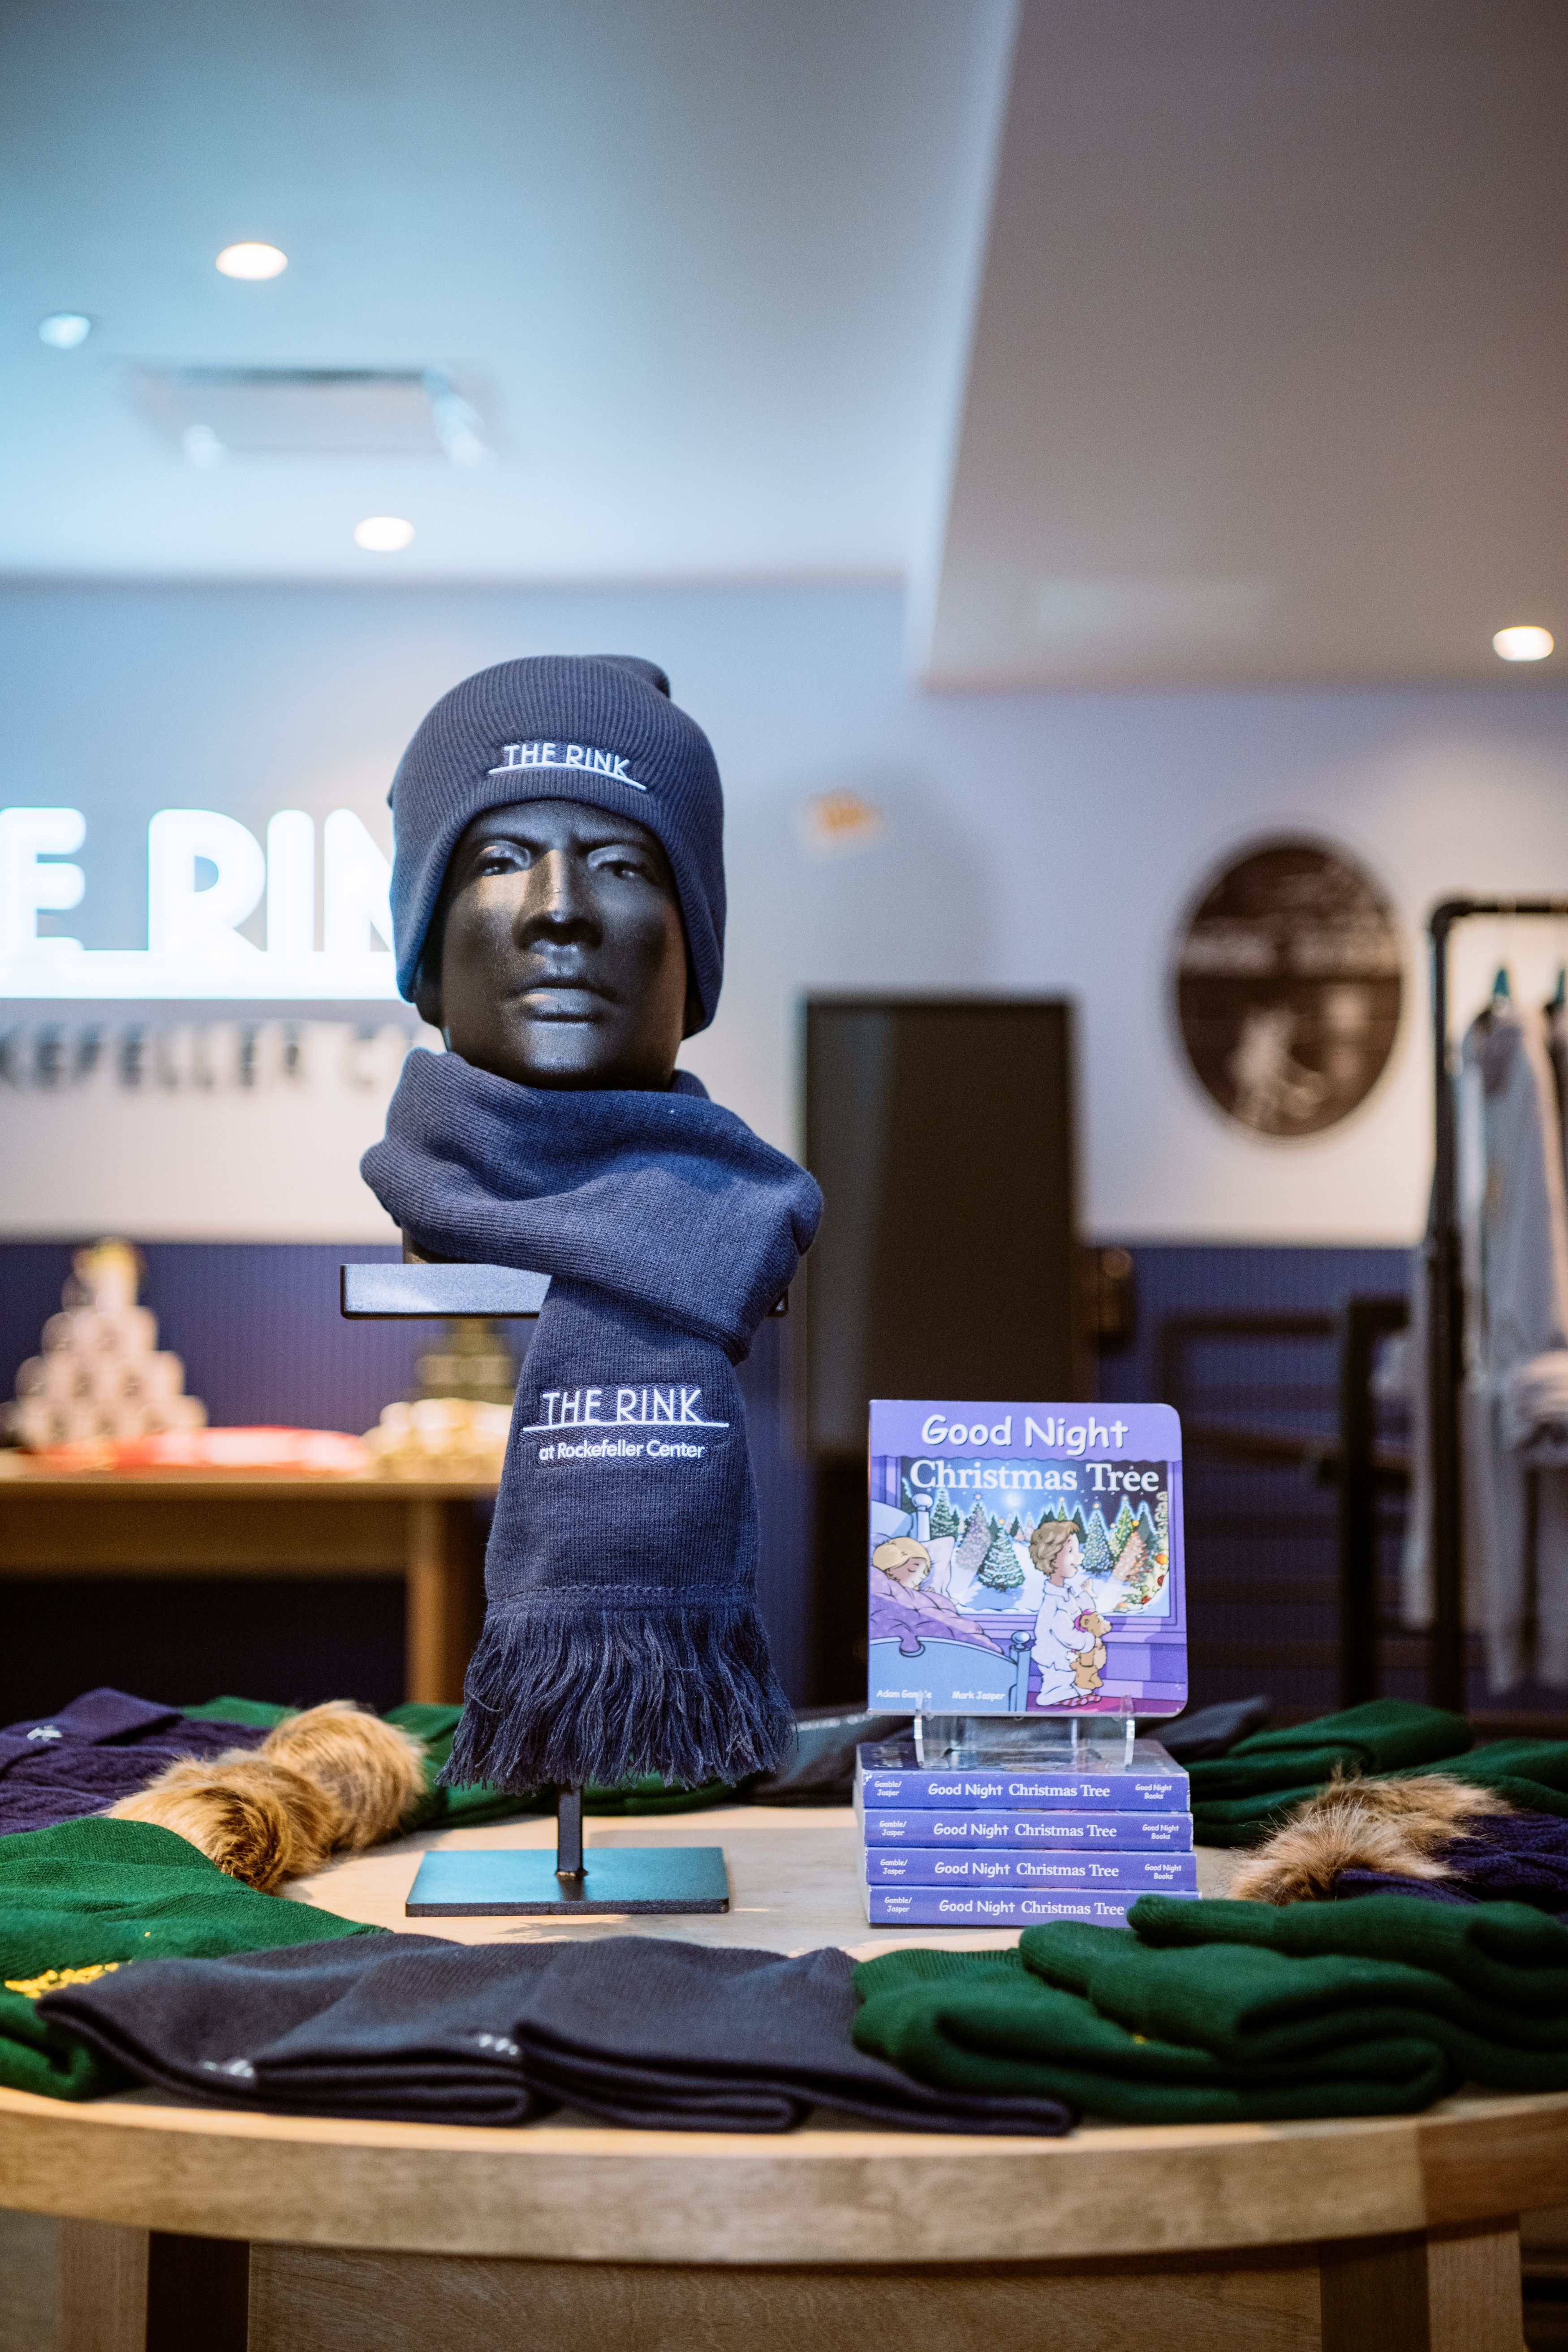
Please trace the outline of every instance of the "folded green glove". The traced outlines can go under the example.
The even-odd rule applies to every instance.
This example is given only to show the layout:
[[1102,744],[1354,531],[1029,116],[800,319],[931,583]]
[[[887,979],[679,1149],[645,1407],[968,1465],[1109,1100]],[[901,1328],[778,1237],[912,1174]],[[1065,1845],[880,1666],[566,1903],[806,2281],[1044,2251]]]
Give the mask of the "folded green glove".
[[1337,1774],[1354,1776],[1415,1770],[1456,1771],[1468,1776],[1473,1731],[1462,1717],[1405,1701],[1382,1699],[1314,1719],[1304,1725],[1255,1733],[1237,1743],[1224,1757],[1197,1761],[1188,1767],[1195,1843],[1218,1846],[1251,1845],[1268,1835],[1294,1806],[1308,1800]]
[[[1143,1954],[1142,1973],[1164,1977],[1163,2005],[1175,2021],[1206,2012],[1213,2026],[1228,2011],[1227,2048],[1211,2047],[1191,2034],[1136,2029],[1067,1982],[1044,1978],[1017,1954],[966,1955],[918,1950],[888,1954],[856,1969],[855,1985],[863,2003],[852,2028],[857,2044],[931,2084],[983,2092],[1036,2091],[1108,2119],[1129,2122],[1247,2121],[1415,2112],[1458,2085],[1461,2066],[1418,2013],[1380,2009],[1242,2030],[1250,2011],[1265,2016],[1294,1969],[1265,1952],[1232,1953],[1224,1970],[1230,1994],[1181,1984],[1186,1954]],[[1085,1941],[1050,1956],[1084,1981],[1098,1980],[1101,1958],[1113,1962],[1141,1948],[1123,1930],[1068,1926],[1067,1935]],[[1142,2015],[1150,2006],[1122,1969],[1120,1990]]]
[[259,1892],[222,1872],[186,1840],[156,1824],[89,1815],[41,1830],[0,1835],[0,2084],[62,2098],[91,2098],[121,2085],[125,2078],[37,2015],[37,2000],[58,1977],[167,1957],[210,1957],[384,1932],[310,1906]]
[[[1051,1983],[1085,1993],[1099,2011],[1137,2032],[1204,2047],[1237,2069],[1273,2074],[1349,2045],[1384,2039],[1432,2041],[1446,2053],[1456,2076],[1510,2090],[1568,2089],[1568,2020],[1526,2015],[1461,1986],[1431,1968],[1354,1950],[1274,1948],[1262,1937],[1194,1943],[1177,1933],[1164,1948],[1119,1930],[1060,1924],[1025,1932],[1025,1965]],[[1224,1910],[1264,1910],[1261,1905],[1221,1905]],[[1414,1910],[1415,1901],[1386,1897]]]
[[[1529,2047],[1568,2051],[1568,1925],[1528,1905],[1508,1902],[1455,1905],[1387,1893],[1339,1903],[1184,1902],[1160,1895],[1142,1895],[1128,1916],[1141,1946],[1167,1948],[1246,1945],[1299,1960],[1335,1958],[1412,1967],[1441,1979],[1454,1990],[1454,2012],[1483,2033]],[[1032,1937],[1057,1932],[1048,1928],[1026,1931],[1026,1952]]]
[[1479,1746],[1451,1763],[1430,1763],[1411,1768],[1393,1777],[1412,1778],[1433,1772],[1447,1772],[1466,1781],[1489,1787],[1518,1808],[1568,1816],[1568,1741],[1520,1738]]
[[1391,1772],[1405,1767],[1433,1766],[1472,1747],[1474,1734],[1463,1717],[1406,1701],[1379,1699],[1295,1727],[1258,1732],[1239,1740],[1224,1757],[1194,1762],[1188,1769],[1194,1803],[1244,1798],[1327,1782],[1336,1769],[1348,1773]]
[[1129,1932],[1062,1921],[1026,1930],[1016,1953],[970,1955],[917,1951],[889,1954],[857,1969],[857,2042],[927,2082],[983,2091],[1027,2088],[1115,2120],[1231,2120],[1414,2111],[1468,2080],[1507,2091],[1568,2090],[1568,1926],[1524,1905],[1446,1906],[1398,1895],[1289,1906],[1144,1895],[1131,1909]]

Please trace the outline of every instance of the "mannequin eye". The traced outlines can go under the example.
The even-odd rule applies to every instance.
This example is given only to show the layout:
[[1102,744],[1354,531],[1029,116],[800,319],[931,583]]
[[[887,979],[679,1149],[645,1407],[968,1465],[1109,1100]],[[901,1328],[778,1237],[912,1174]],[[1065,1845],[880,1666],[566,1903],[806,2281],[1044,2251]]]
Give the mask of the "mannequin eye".
[[647,852],[633,845],[608,845],[594,855],[592,861],[595,870],[612,873],[618,877],[629,877],[647,880],[657,879],[653,863]]
[[531,862],[529,853],[520,845],[503,841],[484,844],[476,853],[471,869],[472,877],[479,878],[516,871]]

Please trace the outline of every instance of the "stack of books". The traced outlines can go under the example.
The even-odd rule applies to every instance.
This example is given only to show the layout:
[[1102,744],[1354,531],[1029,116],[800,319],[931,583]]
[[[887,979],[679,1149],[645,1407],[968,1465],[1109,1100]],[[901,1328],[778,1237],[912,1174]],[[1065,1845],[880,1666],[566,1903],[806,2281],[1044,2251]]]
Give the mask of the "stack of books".
[[1017,1745],[1010,1761],[1004,1726],[996,1726],[997,1738],[942,1752],[926,1741],[923,1761],[910,1738],[858,1748],[855,1800],[862,1838],[862,1873],[867,1917],[872,1925],[989,1928],[1021,1927],[1065,1918],[1122,1927],[1129,1908],[1144,1893],[1198,1895],[1187,1776],[1155,1740],[1121,1741]]

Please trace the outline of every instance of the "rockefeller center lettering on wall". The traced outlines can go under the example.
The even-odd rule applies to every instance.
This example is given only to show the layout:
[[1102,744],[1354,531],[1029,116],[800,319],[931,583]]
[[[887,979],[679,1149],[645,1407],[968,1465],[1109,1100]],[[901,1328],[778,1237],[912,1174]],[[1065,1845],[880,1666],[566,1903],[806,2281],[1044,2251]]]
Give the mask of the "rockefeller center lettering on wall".
[[1401,1013],[1403,949],[1395,918],[1381,887],[1343,852],[1316,840],[1282,838],[1256,844],[1208,879],[1184,923],[1173,955],[1174,1014],[1186,1056],[1205,1093],[1228,1118],[1258,1135],[1290,1139],[1321,1132],[1347,1117],[1369,1097],[1390,1060]]

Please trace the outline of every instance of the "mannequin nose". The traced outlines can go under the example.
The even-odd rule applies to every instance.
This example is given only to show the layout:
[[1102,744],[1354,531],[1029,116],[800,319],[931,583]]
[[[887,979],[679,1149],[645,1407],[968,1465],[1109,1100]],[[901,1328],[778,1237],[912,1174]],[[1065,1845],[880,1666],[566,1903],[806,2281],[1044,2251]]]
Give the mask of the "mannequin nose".
[[560,850],[551,850],[530,867],[522,902],[520,929],[525,936],[531,929],[556,933],[594,925],[593,894],[580,860]]

